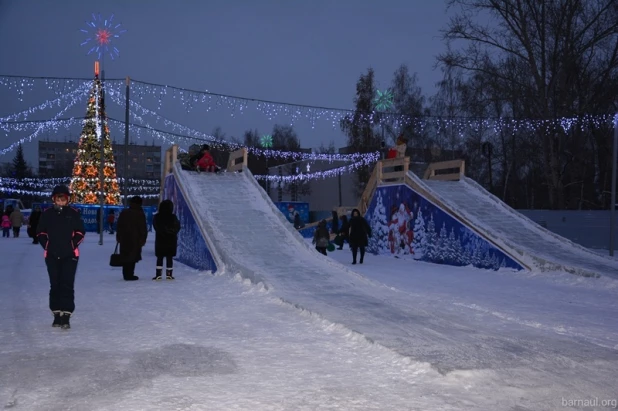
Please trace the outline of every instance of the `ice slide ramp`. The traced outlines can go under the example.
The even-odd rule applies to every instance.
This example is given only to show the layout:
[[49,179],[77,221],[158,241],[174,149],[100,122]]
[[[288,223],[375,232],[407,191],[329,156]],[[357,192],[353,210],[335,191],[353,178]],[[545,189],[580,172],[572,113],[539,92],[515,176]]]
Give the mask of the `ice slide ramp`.
[[314,284],[337,275],[357,279],[361,278],[343,266],[317,253],[292,226],[275,206],[247,168],[240,172],[226,172],[218,174],[188,172],[181,169],[178,162],[173,166],[173,178],[187,203],[219,269],[223,268],[230,275],[238,273],[256,283],[262,282],[266,287],[281,289],[288,287],[292,289],[307,287],[311,282],[311,288],[320,287]]
[[409,171],[406,177],[409,185],[421,191],[431,200],[439,204],[500,248],[507,252],[529,268],[544,271],[562,271],[585,276],[604,276],[618,279],[618,261],[602,256],[545,229],[507,205],[473,180],[462,175],[458,181],[446,181],[427,179],[421,179]]

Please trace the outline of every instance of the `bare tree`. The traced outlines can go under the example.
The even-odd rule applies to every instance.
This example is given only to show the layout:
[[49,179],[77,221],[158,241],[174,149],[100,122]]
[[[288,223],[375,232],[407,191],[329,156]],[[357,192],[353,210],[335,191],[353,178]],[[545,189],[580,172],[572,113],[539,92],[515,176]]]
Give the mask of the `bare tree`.
[[[446,67],[457,67],[470,74],[475,74],[486,84],[501,92],[511,116],[538,119],[550,119],[613,112],[615,108],[615,97],[618,93],[618,2],[614,0],[447,0],[448,8],[459,8],[443,33],[448,45],[460,42],[467,46],[460,49],[450,49],[438,57],[438,62]],[[603,187],[607,187],[610,161],[609,150],[605,150],[609,134],[607,126],[591,125],[588,132],[571,130],[561,125],[527,130],[537,142],[541,153],[540,170],[545,184],[548,205],[552,208],[564,208],[568,202],[564,195],[577,185],[577,197],[584,191],[584,177],[590,180],[596,179]],[[594,161],[584,160],[592,154]],[[535,169],[534,165],[529,164],[528,171]]]

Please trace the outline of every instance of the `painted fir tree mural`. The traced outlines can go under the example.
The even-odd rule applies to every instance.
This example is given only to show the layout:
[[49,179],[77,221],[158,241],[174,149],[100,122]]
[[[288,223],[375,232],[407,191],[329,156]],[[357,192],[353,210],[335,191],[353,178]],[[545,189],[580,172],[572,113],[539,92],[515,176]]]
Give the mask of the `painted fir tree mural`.
[[419,207],[417,212],[417,216],[414,222],[414,226],[413,231],[414,235],[412,243],[412,247],[415,259],[423,259],[427,242],[426,235],[425,226],[425,222],[423,217],[421,208]]
[[103,166],[104,180],[103,191],[105,198],[105,203],[109,205],[117,205],[121,203],[120,193],[116,175],[116,170],[109,130],[104,105],[101,80],[99,79],[98,64],[95,64],[95,76],[89,96],[86,115],[83,125],[73,169],[73,173],[70,188],[72,195],[72,202],[80,204],[98,204],[100,200],[101,185],[100,178],[101,152],[101,139],[103,139],[104,149]]
[[368,251],[375,254],[378,254],[387,250],[388,224],[386,213],[386,209],[384,205],[381,192],[378,190],[376,193],[376,205],[371,215],[370,224],[372,235],[369,239],[368,247]]

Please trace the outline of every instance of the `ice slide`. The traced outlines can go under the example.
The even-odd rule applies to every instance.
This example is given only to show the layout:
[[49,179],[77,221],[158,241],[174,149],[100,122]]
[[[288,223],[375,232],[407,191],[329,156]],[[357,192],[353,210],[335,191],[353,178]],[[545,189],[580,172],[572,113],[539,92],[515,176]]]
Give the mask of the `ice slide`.
[[563,271],[585,276],[605,276],[618,279],[618,261],[598,254],[585,248],[542,227],[510,207],[487,191],[472,179],[462,176],[459,181],[446,181],[421,179],[409,171],[407,176],[409,184],[431,200],[438,203],[464,223],[529,268],[544,271],[554,270]]

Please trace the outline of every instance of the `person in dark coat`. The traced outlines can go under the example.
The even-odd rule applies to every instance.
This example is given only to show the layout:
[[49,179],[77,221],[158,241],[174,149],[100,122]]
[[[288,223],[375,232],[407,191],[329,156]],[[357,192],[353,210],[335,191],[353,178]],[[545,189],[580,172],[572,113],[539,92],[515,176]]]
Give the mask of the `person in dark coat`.
[[324,255],[327,255],[327,248],[329,244],[330,236],[327,226],[326,219],[319,222],[317,227],[314,233],[313,244],[315,244],[316,250]]
[[348,219],[346,215],[342,215],[340,218],[341,222],[341,224],[338,235],[339,239],[337,240],[339,241],[338,245],[339,245],[338,249],[342,251],[345,241],[349,241],[349,223]]
[[348,239],[353,256],[353,260],[352,264],[356,264],[357,253],[360,249],[360,264],[363,263],[365,252],[365,248],[368,244],[368,239],[371,235],[371,229],[365,218],[360,215],[360,211],[355,208],[352,212],[351,218],[349,222],[349,232]]
[[331,215],[332,217],[332,227],[331,229],[333,234],[338,235],[339,233],[340,228],[339,225],[339,221],[338,214],[336,210],[333,210]]
[[28,220],[28,233],[31,238],[33,238],[33,244],[39,244],[37,233],[37,227],[40,220],[41,214],[42,214],[40,206],[36,205]]
[[37,234],[39,242],[44,250],[44,255],[50,282],[49,307],[54,316],[53,327],[70,328],[70,317],[75,310],[74,293],[74,283],[79,257],[79,246],[85,235],[84,223],[79,212],[68,206],[71,191],[65,186],[61,185],[54,188],[52,194],[53,207],[48,209],[42,214],[37,226]]
[[155,241],[155,254],[157,258],[156,265],[156,274],[153,280],[162,280],[163,259],[166,258],[166,280],[173,280],[173,257],[176,256],[177,248],[177,242],[178,234],[181,228],[180,223],[177,217],[173,212],[174,206],[172,200],[163,200],[159,206],[158,212],[153,218],[153,227],[156,232]]
[[133,196],[130,201],[129,208],[124,209],[120,214],[118,218],[116,230],[116,240],[119,244],[119,249],[120,258],[123,263],[122,272],[125,281],[134,281],[140,278],[134,274],[136,263],[142,260],[141,254],[142,248],[145,244],[147,239],[147,228],[146,217],[142,207],[142,199],[138,196]]

